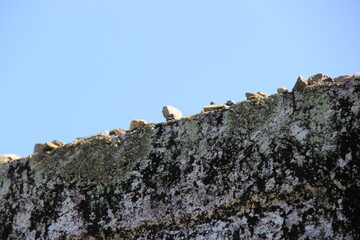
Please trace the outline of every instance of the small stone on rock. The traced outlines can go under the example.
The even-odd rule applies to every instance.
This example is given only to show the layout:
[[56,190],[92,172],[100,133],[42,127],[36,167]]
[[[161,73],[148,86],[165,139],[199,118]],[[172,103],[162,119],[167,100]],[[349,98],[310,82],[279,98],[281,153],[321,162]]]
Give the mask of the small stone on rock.
[[259,94],[259,95],[264,97],[268,97],[269,95],[265,93],[259,91],[259,92],[256,93]]
[[113,129],[109,131],[109,133],[111,136],[115,136],[122,135],[126,134],[126,130],[121,128],[115,128],[117,129]]
[[287,89],[284,87],[279,87],[277,90],[278,94],[284,94],[289,92],[288,89]]
[[3,154],[5,155],[0,155],[0,163],[3,163],[18,159],[22,158],[21,157],[15,154]]
[[203,107],[203,112],[207,112],[214,111],[218,110],[227,109],[230,107],[224,104],[219,104],[217,105],[208,105]]
[[132,121],[130,125],[130,131],[132,131],[140,128],[146,125],[147,124],[149,124],[144,120],[132,120]]
[[251,93],[247,92],[248,93],[245,93],[247,100],[253,100],[251,99],[262,98],[266,96],[261,95],[265,93],[259,94],[259,92],[255,93]]
[[307,86],[308,85],[308,81],[304,78],[305,77],[299,76],[292,90],[293,91],[300,90]]
[[168,119],[168,115],[172,114],[173,116],[171,117],[175,119],[173,120],[178,120],[182,118],[183,116],[181,112],[181,111],[174,107],[169,105],[165,106],[164,106],[162,110],[163,115],[165,119]]
[[64,142],[63,142],[60,140],[56,140],[58,139],[54,140],[50,143],[52,143],[60,147],[65,145]]
[[333,82],[332,78],[328,76],[321,73],[320,73],[313,75],[309,77],[308,82],[309,85],[318,84],[322,83],[323,82]]
[[235,104],[235,101],[231,100],[228,100],[226,103],[227,106],[231,106]]
[[54,149],[59,147],[59,146],[51,142],[47,142],[45,143],[41,143],[35,144],[34,149],[34,153],[44,153],[48,151],[50,151]]
[[211,100],[210,105],[216,105],[216,104],[213,100],[212,102]]
[[347,75],[344,75],[334,78],[334,81],[337,82],[343,82],[348,80],[353,76]]

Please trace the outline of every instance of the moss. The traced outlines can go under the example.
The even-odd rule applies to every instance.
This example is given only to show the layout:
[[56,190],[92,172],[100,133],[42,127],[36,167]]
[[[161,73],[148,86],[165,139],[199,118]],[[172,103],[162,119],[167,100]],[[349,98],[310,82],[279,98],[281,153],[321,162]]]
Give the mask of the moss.
[[113,181],[118,182],[126,181],[129,177],[134,166],[140,161],[147,158],[150,150],[151,142],[151,135],[154,127],[149,125],[135,132],[134,132],[122,139],[118,138],[113,139],[101,136],[86,141],[73,144],[68,144],[61,148],[55,149],[49,154],[36,155],[31,158],[31,162],[38,171],[40,171],[49,179],[57,177],[61,177],[68,182],[79,182],[77,183],[92,182],[102,184]]

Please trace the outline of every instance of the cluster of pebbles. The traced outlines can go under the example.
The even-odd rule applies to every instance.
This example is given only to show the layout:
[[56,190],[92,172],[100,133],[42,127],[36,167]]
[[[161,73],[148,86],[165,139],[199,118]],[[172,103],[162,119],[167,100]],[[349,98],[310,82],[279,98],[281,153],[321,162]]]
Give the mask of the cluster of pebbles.
[[[340,83],[345,82],[353,78],[356,79],[360,79],[360,73],[356,73],[353,75],[344,75],[334,78],[332,78],[322,73],[318,73],[311,76],[307,79],[301,76],[299,76],[295,84],[292,89],[292,91],[298,91],[303,89],[311,85],[317,85],[333,83]],[[75,139],[73,143],[80,143],[94,137],[101,136],[116,136],[123,135],[130,132],[149,124],[149,123],[144,120],[132,120],[128,131],[121,128],[113,129],[109,131],[103,131],[97,134],[87,137],[83,137]],[[55,140],[51,142],[39,143],[34,145],[34,154],[41,153],[47,153],[66,144],[59,140]],[[168,105],[163,107],[162,111],[163,115],[167,122],[181,119],[183,116],[181,111],[173,106]],[[209,105],[204,106],[201,113],[205,113],[215,111],[227,109],[237,103],[233,100],[229,100],[224,104],[217,104],[212,100]],[[247,92],[245,95],[248,100],[252,100],[260,98],[265,98],[269,96],[268,94],[258,91],[260,92],[251,93]],[[15,160],[22,157],[12,154],[6,154],[4,155],[0,155],[0,163]],[[284,87],[277,88],[277,94],[284,94],[289,93],[289,90]]]

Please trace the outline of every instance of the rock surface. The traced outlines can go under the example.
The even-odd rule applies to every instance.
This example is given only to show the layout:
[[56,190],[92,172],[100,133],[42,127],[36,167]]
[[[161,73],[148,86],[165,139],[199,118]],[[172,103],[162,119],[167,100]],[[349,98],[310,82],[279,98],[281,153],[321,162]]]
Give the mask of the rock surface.
[[45,154],[36,154],[31,157],[0,164],[0,235],[2,239],[67,239],[87,240],[102,239],[106,240],[125,239],[360,239],[360,233],[360,99],[360,80],[353,79],[342,83],[318,85],[299,91],[241,102],[227,109],[196,115],[189,118],[155,125],[150,123],[137,130],[118,137],[100,136],[77,143],[71,143]]

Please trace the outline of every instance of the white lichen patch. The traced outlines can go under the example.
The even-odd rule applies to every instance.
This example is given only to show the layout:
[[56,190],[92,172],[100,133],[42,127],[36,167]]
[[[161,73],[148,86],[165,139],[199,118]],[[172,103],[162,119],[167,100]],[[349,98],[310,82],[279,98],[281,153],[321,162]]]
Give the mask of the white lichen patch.
[[290,131],[291,135],[295,137],[300,143],[304,143],[304,139],[305,139],[309,132],[306,128],[303,128],[300,124],[300,122],[295,122],[290,125]]

